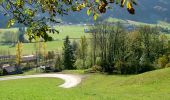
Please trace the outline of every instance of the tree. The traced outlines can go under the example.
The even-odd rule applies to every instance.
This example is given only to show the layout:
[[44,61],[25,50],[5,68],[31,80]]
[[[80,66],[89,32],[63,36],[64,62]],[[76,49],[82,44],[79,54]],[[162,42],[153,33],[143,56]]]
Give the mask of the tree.
[[[92,15],[94,18],[96,20],[100,13],[105,13],[108,8],[112,8],[114,6],[111,4],[119,4],[123,8],[126,2],[128,12],[131,14],[134,14],[135,12],[133,5],[137,5],[136,4],[135,0],[117,0],[114,2],[115,0],[59,0],[61,1],[57,0],[0,0],[0,6],[3,8],[4,14],[10,16],[10,18],[7,24],[7,27],[13,26],[16,22],[24,25],[29,28],[27,28],[27,33],[29,36],[29,40],[34,39],[37,37],[35,36],[42,37],[45,41],[50,40],[52,40],[52,37],[51,37],[46,33],[51,32],[59,32],[54,29],[51,28],[47,23],[51,22],[52,23],[59,23],[56,19],[57,15],[67,15],[69,12],[74,11],[79,11],[87,8],[87,14],[89,15],[93,14]],[[41,15],[42,16],[37,16],[37,15]]]
[[85,68],[85,64],[87,56],[88,50],[88,45],[87,40],[85,36],[83,36],[82,38],[81,36],[80,45],[80,59],[84,60],[83,61],[83,68]]
[[47,49],[46,51],[47,47],[47,46],[45,42],[42,42],[42,47],[43,51],[42,51],[44,64],[47,60],[47,54],[48,56],[47,51]]
[[169,60],[167,56],[165,55],[164,55],[158,59],[158,64],[160,68],[164,68],[169,61],[167,60]]
[[126,33],[124,30],[123,26],[119,23],[115,23],[99,22],[101,23],[96,23],[96,25],[91,29],[92,33],[92,48],[93,56],[95,60],[95,64],[96,62],[96,57],[102,58],[101,59],[101,65],[103,69],[103,71],[107,72],[110,71],[110,73],[113,69],[113,63],[114,63],[119,60],[124,61],[125,51],[126,47],[125,43]]
[[25,29],[26,31],[25,27],[19,27],[19,34],[18,32],[19,36],[18,37],[19,41],[23,43],[26,42],[24,35],[25,37]]
[[63,63],[61,55],[58,55],[56,59],[54,71],[57,72],[64,70],[63,69]]
[[22,42],[17,41],[19,42],[16,44],[16,63],[19,67],[20,66],[22,59],[22,45],[23,47]]
[[67,69],[74,69],[75,58],[73,48],[70,42],[69,37],[70,36],[66,36],[65,40],[64,41],[63,54],[63,64],[66,70]]

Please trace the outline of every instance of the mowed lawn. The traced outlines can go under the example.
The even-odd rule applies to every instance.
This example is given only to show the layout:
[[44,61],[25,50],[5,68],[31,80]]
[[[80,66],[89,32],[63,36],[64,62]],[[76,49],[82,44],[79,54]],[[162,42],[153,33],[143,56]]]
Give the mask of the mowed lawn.
[[[84,33],[84,26],[72,25],[67,26],[67,25],[65,26],[56,26],[55,28],[61,32],[58,34],[54,34],[50,33],[49,35],[53,37],[54,41],[55,40],[57,41],[46,42],[47,47],[46,50],[49,51],[61,51],[63,46],[63,42],[65,37],[68,36],[72,39],[71,40],[80,38],[82,36],[88,36],[86,37],[90,36],[90,34]],[[26,55],[31,54],[35,54],[35,43],[23,43],[23,54]],[[11,44],[9,45],[1,43],[0,44],[0,50],[5,51],[9,51],[11,55],[12,54],[16,54],[16,48],[15,46]],[[17,32],[16,31],[18,30],[15,28],[11,29],[0,29],[0,41],[4,39],[1,38],[3,37],[3,33],[9,31]],[[27,35],[26,38],[28,37]]]
[[84,78],[81,84],[80,84],[76,87],[68,89],[59,88],[58,85],[62,84],[63,82],[62,80],[51,78],[42,78],[22,79],[18,80],[2,81],[0,83],[0,100],[170,100],[170,68],[165,68],[167,69],[163,69],[155,71],[144,73],[145,74],[127,76],[113,75],[92,74],[86,75],[86,78]]

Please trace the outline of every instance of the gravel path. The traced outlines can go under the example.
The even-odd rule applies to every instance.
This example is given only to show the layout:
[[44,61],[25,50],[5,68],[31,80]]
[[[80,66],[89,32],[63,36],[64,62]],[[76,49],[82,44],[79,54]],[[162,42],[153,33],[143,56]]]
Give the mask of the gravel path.
[[40,78],[45,77],[58,78],[63,79],[65,81],[64,84],[63,84],[58,87],[67,88],[71,88],[77,86],[81,81],[82,77],[79,75],[65,74],[39,74],[37,75],[33,75],[19,76],[14,76],[8,77],[0,78],[0,81],[11,80],[17,79],[30,78]]

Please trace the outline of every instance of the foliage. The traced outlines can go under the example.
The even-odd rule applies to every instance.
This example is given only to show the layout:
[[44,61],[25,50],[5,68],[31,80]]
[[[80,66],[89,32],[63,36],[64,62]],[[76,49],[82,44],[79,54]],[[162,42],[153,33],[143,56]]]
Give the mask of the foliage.
[[55,55],[54,51],[48,51],[47,58],[48,59],[54,59]]
[[62,58],[59,54],[56,59],[54,70],[55,72],[59,72],[63,70],[63,63]]
[[170,67],[170,63],[167,63],[165,67],[165,68],[169,68]]
[[75,57],[75,56],[72,45],[71,44],[69,38],[69,36],[67,36],[64,41],[63,54],[63,62],[65,69],[74,69]]
[[0,76],[4,75],[3,74],[3,71],[0,67]]
[[21,64],[22,68],[21,67],[22,71],[28,71],[32,69],[33,67],[34,69],[35,64],[30,62],[29,63],[23,64]]
[[102,67],[97,65],[95,65],[90,68],[85,70],[85,73],[93,73],[102,72]]
[[101,72],[102,71],[102,67],[97,65],[93,65],[95,66],[92,66],[92,70],[96,72]]
[[[90,1],[86,0],[64,0],[60,1],[56,0],[12,0],[1,0],[0,5],[3,9],[5,17],[6,15],[10,16],[10,18],[7,24],[7,27],[11,27],[12,26],[16,23],[20,23],[28,27],[27,32],[28,35],[30,40],[36,38],[36,36],[41,37],[46,41],[48,40],[52,40],[52,36],[51,38],[48,34],[48,32],[56,33],[55,32],[59,33],[56,30],[50,27],[49,27],[48,23],[59,23],[56,19],[57,16],[60,15],[66,15],[70,13],[68,12],[75,11],[79,11],[87,8],[87,14],[89,15],[93,14],[94,20],[96,20],[100,13],[105,13],[106,11],[106,9],[112,8],[113,4],[115,3],[114,0],[94,0]],[[135,12],[133,5],[137,5],[136,4],[135,0],[117,0],[116,3],[116,4],[120,4],[121,7],[124,7],[125,3],[127,4],[127,9],[130,14],[134,14]],[[41,15],[42,16],[37,16],[37,15]]]
[[85,69],[83,65],[83,60],[81,59],[76,59],[75,65],[73,65],[77,68],[75,69]]
[[19,33],[18,40],[23,43],[27,42],[24,36],[25,36],[25,32],[26,28],[24,27],[19,27]]
[[160,68],[168,67],[168,65],[167,65],[169,61],[168,57],[165,55],[161,56],[163,57],[159,57],[158,62],[158,66],[159,64]]
[[83,60],[83,66],[81,67],[85,68],[85,65],[88,51],[87,53],[88,45],[88,43],[86,37],[84,35],[82,38],[81,36],[80,43],[80,48],[79,46],[80,52],[79,50],[80,54],[79,56],[81,57],[79,58]]
[[19,67],[22,59],[22,43],[18,41],[18,43],[16,45],[16,63]]
[[[117,72],[123,74],[134,74],[141,73],[156,69],[152,66],[156,65],[154,63],[159,57],[161,55],[167,54],[169,49],[168,48],[168,43],[167,39],[165,35],[159,33],[159,28],[155,27],[145,26],[141,26],[136,29],[136,30],[129,32],[119,23],[112,23],[100,22],[91,28],[92,35],[91,48],[92,56],[91,56],[94,62],[93,65],[99,65],[102,67],[102,71],[112,73],[114,69],[115,71],[113,72]],[[164,66],[169,62],[165,61],[167,62],[162,66],[166,67]],[[99,61],[98,60],[97,62],[98,58],[100,58]]]

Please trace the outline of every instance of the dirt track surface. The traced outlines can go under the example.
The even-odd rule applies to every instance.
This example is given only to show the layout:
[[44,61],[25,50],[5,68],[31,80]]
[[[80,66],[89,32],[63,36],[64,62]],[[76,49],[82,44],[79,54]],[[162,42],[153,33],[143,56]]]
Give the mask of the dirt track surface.
[[1,78],[0,77],[0,81],[11,80],[19,79],[32,78],[41,78],[43,77],[48,78],[46,77],[55,78],[59,78],[65,81],[62,85],[58,86],[64,88],[71,88],[77,86],[81,81],[81,79],[82,77],[78,75],[66,74],[40,74],[36,75],[32,75],[20,76],[14,76]]

